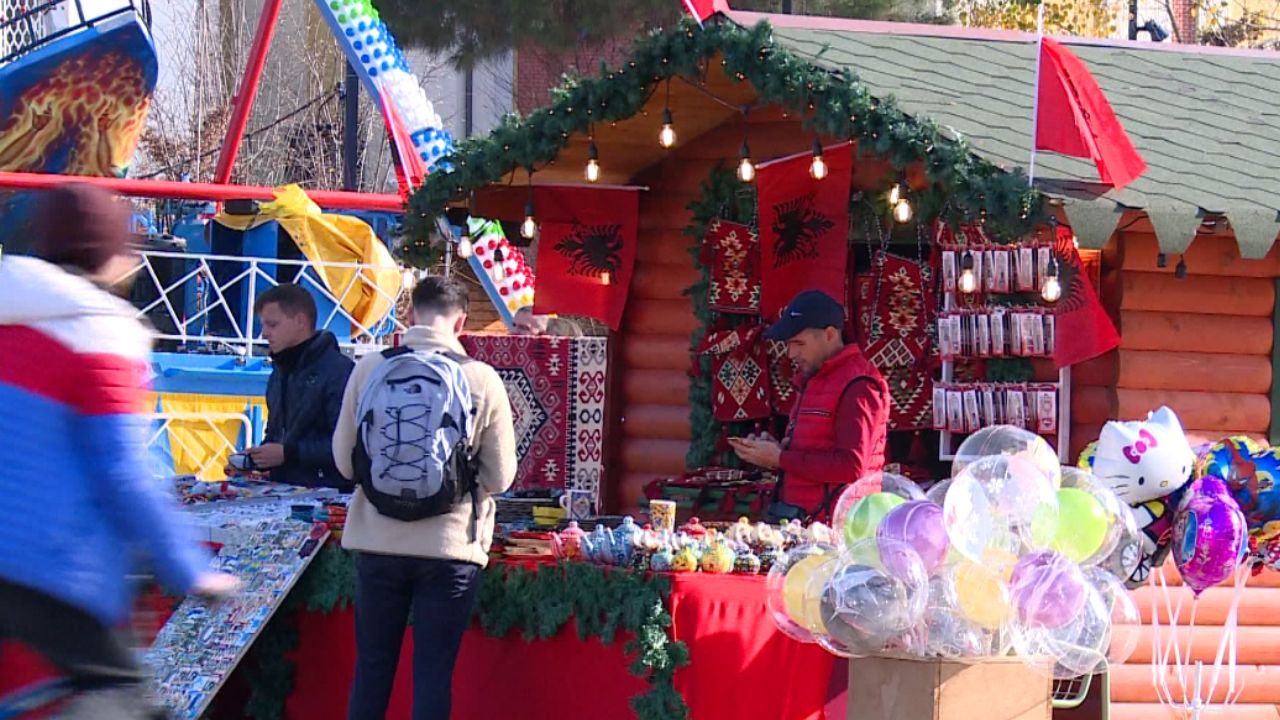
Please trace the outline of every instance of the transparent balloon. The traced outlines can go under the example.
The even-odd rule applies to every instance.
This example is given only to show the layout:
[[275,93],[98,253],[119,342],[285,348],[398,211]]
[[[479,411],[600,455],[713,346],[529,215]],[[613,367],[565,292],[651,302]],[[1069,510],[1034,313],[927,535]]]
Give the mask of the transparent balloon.
[[831,545],[808,544],[795,547],[781,554],[771,567],[766,579],[766,596],[769,612],[781,632],[801,642],[809,643],[814,642],[813,635],[796,618],[804,619],[804,608],[803,604],[804,590],[809,575],[823,564],[837,550]]
[[1058,628],[1069,624],[1083,606],[1089,586],[1080,567],[1062,554],[1051,551],[1037,551],[1020,558],[1013,570],[1009,582],[1015,620],[1031,628]]
[[988,631],[997,631],[1004,627],[1009,620],[1012,610],[1008,576],[1012,569],[1012,562],[1005,568],[982,566],[962,559],[945,569],[943,576],[948,604],[956,609],[962,617]]
[[1043,669],[1044,658],[1050,659],[1053,664],[1050,670],[1055,679],[1068,679],[1091,674],[1105,666],[1107,647],[1110,637],[1110,612],[1102,594],[1093,585],[1086,583],[1084,587],[1084,598],[1079,611],[1067,624],[1052,628],[1021,622],[1016,616],[1011,625],[1014,651],[1030,666]]
[[[1118,577],[1098,567],[1084,568],[1085,579],[1100,593],[1105,605],[1109,610],[1110,624],[1110,633],[1109,642],[1105,645],[1107,663],[1122,663],[1128,660],[1136,649],[1138,643],[1142,625],[1140,612],[1136,602],[1123,583]],[[1106,667],[1098,667],[1095,672],[1102,672]]]
[[996,631],[985,628],[967,618],[954,603],[954,598],[948,587],[949,579],[940,576],[930,579],[929,598],[922,622],[908,635],[909,644],[908,650],[911,654],[928,658],[938,657],[949,660],[968,661],[996,654]]
[[966,558],[980,565],[987,565],[1018,557],[1026,551],[1048,547],[1054,539],[1058,523],[1058,499],[1051,481],[1037,465],[1025,458],[1016,456],[991,456],[982,458],[965,467],[953,480],[945,499],[943,521],[952,547]]
[[946,478],[936,482],[928,488],[925,494],[926,499],[940,505],[944,504],[946,495],[950,488],[952,482],[952,478]]
[[1051,446],[1041,437],[1025,429],[1008,425],[998,425],[980,429],[967,437],[956,450],[952,466],[952,477],[956,477],[967,467],[982,458],[993,456],[1022,456],[1038,467],[1056,489],[1059,481],[1059,459]]
[[[843,535],[846,546],[873,535],[879,520],[889,510],[903,502],[924,499],[924,494],[915,482],[903,476],[890,473],[876,472],[863,477],[856,483],[845,488],[834,506],[832,527]],[[868,485],[881,488],[879,492],[867,496],[865,489]],[[855,516],[854,510],[860,504],[864,505]],[[876,499],[866,503],[861,503],[869,496]]]
[[1115,552],[1125,532],[1125,521],[1132,518],[1132,513],[1111,488],[1087,470],[1065,466],[1061,468],[1061,485],[1058,492],[1059,508],[1058,532],[1051,547],[1065,554],[1074,561],[1087,566],[1102,563]]
[[1121,579],[1130,587],[1138,587],[1143,583],[1139,580],[1133,578],[1142,561],[1144,536],[1138,526],[1131,507],[1124,505],[1121,509],[1117,532],[1118,537],[1115,549],[1098,563],[1098,567]]
[[905,543],[913,548],[924,563],[926,572],[931,576],[941,568],[948,554],[949,545],[942,519],[943,511],[941,506],[926,500],[906,502],[890,510],[879,523],[875,534],[878,539]]
[[864,540],[851,547],[842,554],[821,598],[821,617],[828,635],[849,653],[866,654],[878,651],[917,625],[923,617],[928,600],[929,584],[922,562],[911,547],[901,543]]

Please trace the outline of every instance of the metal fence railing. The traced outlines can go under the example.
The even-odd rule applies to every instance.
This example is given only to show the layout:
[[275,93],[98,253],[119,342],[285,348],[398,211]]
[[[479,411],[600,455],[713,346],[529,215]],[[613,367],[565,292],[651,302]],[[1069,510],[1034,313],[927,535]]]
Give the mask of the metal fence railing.
[[[245,413],[203,413],[160,412],[151,414],[151,432],[146,446],[154,462],[159,458],[166,458],[173,463],[186,462],[195,463],[190,473],[203,480],[211,479],[211,471],[225,467],[230,455],[245,449],[242,445],[253,445],[252,422]],[[178,467],[152,467],[153,474],[164,477],[174,474]],[[202,442],[196,441],[197,433]]]
[[280,283],[292,282],[309,290],[318,303],[318,327],[332,331],[343,348],[360,353],[406,327],[396,311],[407,306],[409,289],[401,266],[340,262],[325,262],[149,250],[140,253],[138,264],[125,276],[133,279],[132,299],[140,314],[154,326],[162,349],[228,351],[244,357],[252,356],[254,347],[264,347],[254,306],[257,296]]
[[149,0],[50,0],[46,2],[35,0],[0,0],[0,66],[13,61],[59,38],[73,34],[127,13],[135,13],[149,29],[152,15]]

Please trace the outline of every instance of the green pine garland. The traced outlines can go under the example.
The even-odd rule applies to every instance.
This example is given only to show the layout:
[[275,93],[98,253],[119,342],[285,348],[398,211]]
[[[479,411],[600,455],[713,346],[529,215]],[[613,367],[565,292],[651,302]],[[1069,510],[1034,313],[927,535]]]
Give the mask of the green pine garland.
[[911,194],[920,218],[936,217],[946,208],[951,222],[983,222],[992,234],[1016,239],[1033,227],[1041,212],[1040,193],[1028,187],[1022,170],[1007,172],[974,154],[965,140],[948,137],[933,121],[907,115],[891,97],[877,99],[852,70],[822,68],[776,44],[767,21],[747,29],[726,21],[713,22],[701,30],[688,19],[675,29],[655,32],[637,42],[627,66],[587,79],[569,79],[553,93],[553,104],[522,119],[509,117],[487,137],[461,143],[452,155],[453,172],[432,174],[410,200],[405,222],[407,237],[403,252],[408,263],[428,265],[440,252],[430,241],[435,220],[451,200],[463,197],[467,192],[497,182],[517,167],[540,167],[555,159],[572,134],[586,132],[592,123],[624,120],[640,112],[657,82],[678,75],[696,81],[706,64],[718,57],[727,75],[752,84],[762,102],[807,115],[806,126],[827,136],[858,139],[860,148],[884,158],[898,169],[922,161],[930,185]]
[[[503,638],[518,627],[526,641],[554,637],[569,620],[575,620],[579,638],[598,637],[605,645],[616,641],[619,630],[633,634],[623,651],[635,655],[629,671],[648,680],[651,690],[631,700],[638,720],[688,720],[688,708],[673,686],[674,671],[689,663],[687,646],[670,638],[671,617],[667,609],[670,593],[670,580],[660,576],[647,576],[580,563],[538,567],[537,571],[493,566],[483,572],[473,617],[489,635]],[[299,610],[326,613],[348,608],[354,600],[356,578],[354,554],[330,543],[322,550],[253,647],[257,671],[250,676],[251,694],[244,713],[255,720],[282,720],[287,696],[293,691],[295,665],[285,655],[299,645],[293,617]]]

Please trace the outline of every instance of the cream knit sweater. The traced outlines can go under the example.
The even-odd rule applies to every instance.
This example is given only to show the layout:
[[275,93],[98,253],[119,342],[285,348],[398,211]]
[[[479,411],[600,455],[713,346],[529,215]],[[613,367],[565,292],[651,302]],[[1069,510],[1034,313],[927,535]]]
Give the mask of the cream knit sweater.
[[[440,350],[462,357],[461,364],[470,386],[475,413],[473,444],[479,459],[480,510],[475,542],[470,542],[469,529],[472,516],[472,504],[469,498],[462,501],[450,513],[413,522],[400,521],[380,514],[357,487],[351,502],[342,541],[343,547],[351,550],[391,555],[447,559],[486,565],[493,534],[496,505],[491,496],[506,491],[514,481],[517,463],[512,413],[505,388],[496,371],[485,363],[465,358],[465,351],[456,338],[426,327],[416,326],[405,331],[402,343],[417,350]],[[334,458],[338,469],[348,478],[353,478],[352,455],[356,439],[358,397],[372,370],[384,360],[380,353],[369,353],[357,364],[349,379],[333,441]]]

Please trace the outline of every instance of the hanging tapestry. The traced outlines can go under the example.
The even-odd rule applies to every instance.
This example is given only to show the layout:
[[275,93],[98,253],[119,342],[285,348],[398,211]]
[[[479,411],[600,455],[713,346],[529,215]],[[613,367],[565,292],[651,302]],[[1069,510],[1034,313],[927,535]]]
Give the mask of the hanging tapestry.
[[770,382],[770,400],[774,413],[783,416],[790,416],[797,392],[796,383],[796,370],[795,365],[788,355],[786,343],[781,341],[767,340]]
[[760,309],[759,239],[755,230],[749,226],[716,218],[710,224],[703,242],[702,261],[710,267],[710,280],[708,292],[708,304],[711,310],[723,313],[758,314]]
[[807,154],[763,165],[758,172],[758,210],[761,245],[761,312],[766,321],[773,321],[784,306],[802,291],[816,289],[838,299],[845,295],[848,250],[849,200],[853,163],[850,143],[825,148],[824,155],[830,171],[826,179],[814,180],[809,173],[811,158]]
[[930,338],[936,303],[933,292],[933,271],[929,264],[878,252],[873,257],[871,271],[855,276],[858,337],[865,354],[875,364],[887,381],[891,400],[889,430],[910,430],[932,428],[933,353]]
[[493,366],[504,382],[513,414],[518,466],[514,489],[560,488],[589,490],[598,496],[602,468],[606,356],[607,342],[604,337],[579,337],[466,335],[460,339],[469,356]]
[[758,324],[710,333],[697,352],[710,354],[712,385],[712,412],[715,419],[722,422],[733,422],[771,417],[769,370],[766,347],[763,336],[763,327]]

